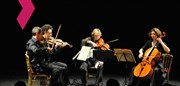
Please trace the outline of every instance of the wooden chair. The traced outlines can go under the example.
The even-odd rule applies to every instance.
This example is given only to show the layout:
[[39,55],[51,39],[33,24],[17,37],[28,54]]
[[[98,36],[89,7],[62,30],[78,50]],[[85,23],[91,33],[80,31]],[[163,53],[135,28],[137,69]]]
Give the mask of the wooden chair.
[[[99,70],[95,67],[99,65],[98,64],[94,64],[96,65],[90,65],[92,66],[88,67],[87,75],[86,75],[88,80],[88,78],[95,78],[96,79],[97,78],[96,75],[98,71]],[[95,86],[98,86],[96,85],[100,86],[104,86],[105,85],[101,82],[103,81],[98,82],[97,84],[96,80],[94,84],[93,82],[93,86],[95,83]],[[103,65],[103,63],[99,63],[100,66],[100,64]]]
[[27,67],[28,77],[28,86],[48,86],[49,81],[51,77],[51,76],[44,74],[43,74],[37,72],[33,72],[31,63],[30,62],[30,58],[27,51],[26,51],[25,55]]
[[[88,79],[93,79],[93,81],[96,77],[96,74],[97,70],[94,66],[90,66],[90,68],[89,66],[86,74],[86,80],[89,81]],[[95,84],[91,82],[92,83],[89,83],[87,82],[86,86],[93,85]]]
[[162,56],[164,58],[162,58],[164,69],[165,67],[165,72],[167,72],[166,81],[167,85],[169,82],[169,76],[172,64],[173,56],[173,55],[167,53],[163,53]]
[[94,66],[90,66],[88,69],[87,74],[87,78],[91,78],[96,77],[96,74],[97,70]]

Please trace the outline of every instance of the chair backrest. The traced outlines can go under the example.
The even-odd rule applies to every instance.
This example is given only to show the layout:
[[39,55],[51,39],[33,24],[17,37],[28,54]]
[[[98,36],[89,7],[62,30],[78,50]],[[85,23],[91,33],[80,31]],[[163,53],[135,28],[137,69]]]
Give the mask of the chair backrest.
[[167,53],[163,53],[162,56],[164,58],[162,58],[164,69],[165,67],[165,72],[167,72],[167,77],[166,78],[168,83],[169,79],[169,76],[172,64],[173,56],[173,55]]
[[30,58],[28,54],[28,51],[26,51],[25,54],[26,61],[28,74],[28,86],[34,86],[35,82],[37,82],[36,78],[37,80],[39,76],[40,77],[44,77],[46,79],[42,81],[45,81],[45,86],[48,86],[48,82],[51,77],[51,76],[45,74],[37,73],[39,72],[35,73],[37,72],[33,72],[32,65],[30,62]]
[[28,73],[32,72],[32,66],[30,62],[30,58],[27,51],[25,52],[25,56],[27,68]]
[[88,66],[87,77],[87,78],[91,78],[96,77],[96,74],[97,70],[94,66],[90,66],[89,68]]

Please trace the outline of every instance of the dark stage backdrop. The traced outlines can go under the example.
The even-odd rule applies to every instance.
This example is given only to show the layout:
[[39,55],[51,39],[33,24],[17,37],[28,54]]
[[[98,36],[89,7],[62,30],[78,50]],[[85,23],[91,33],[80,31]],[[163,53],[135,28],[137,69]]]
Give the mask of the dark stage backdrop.
[[[156,27],[160,28],[162,31],[166,32],[167,36],[163,40],[167,43],[171,50],[171,52],[174,56],[170,77],[174,79],[179,79],[179,69],[180,65],[179,52],[180,52],[179,45],[180,11],[179,13],[180,7],[177,2],[151,1],[152,2],[146,1],[97,1],[93,0],[85,1],[78,1],[38,0],[32,0],[35,7],[35,9],[24,28],[22,29],[16,19],[20,12],[22,8],[18,1],[19,0],[13,0],[8,2],[6,7],[2,7],[4,10],[0,13],[3,15],[1,19],[1,52],[0,69],[1,67],[0,75],[5,77],[10,76],[27,76],[26,66],[25,59],[25,45],[27,40],[31,38],[31,29],[35,26],[42,26],[43,24],[50,23],[54,28],[53,35],[54,37],[60,24],[63,24],[57,37],[68,42],[74,46],[73,48],[66,47],[62,52],[58,60],[67,63],[69,66],[69,71],[70,73],[74,72],[78,65],[74,64],[79,62],[75,62],[71,60],[75,55],[81,48],[81,39],[90,36],[92,30],[96,27],[101,29],[103,34],[102,34],[105,41],[111,41],[109,40],[119,39],[119,41],[110,43],[111,49],[116,48],[131,49],[137,62],[139,62],[138,57],[138,51],[148,38],[148,33],[151,28]],[[106,64],[105,73],[115,73],[123,76],[125,70],[125,66],[123,62],[121,63],[110,63],[107,66]],[[128,68],[128,73],[131,68],[134,64],[130,64]]]

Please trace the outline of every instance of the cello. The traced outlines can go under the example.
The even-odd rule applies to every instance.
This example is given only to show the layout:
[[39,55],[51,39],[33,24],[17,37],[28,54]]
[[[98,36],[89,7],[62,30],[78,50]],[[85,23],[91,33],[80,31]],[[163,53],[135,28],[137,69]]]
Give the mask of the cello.
[[[148,79],[152,77],[154,70],[154,66],[157,60],[158,62],[159,58],[160,60],[161,52],[159,52],[159,50],[155,47],[157,47],[159,43],[157,40],[153,47],[147,49],[144,54],[144,56],[142,60],[142,62],[138,63],[138,64],[135,68],[133,72],[134,76],[144,79]],[[166,36],[166,35],[164,31],[162,36],[160,36],[161,38]]]

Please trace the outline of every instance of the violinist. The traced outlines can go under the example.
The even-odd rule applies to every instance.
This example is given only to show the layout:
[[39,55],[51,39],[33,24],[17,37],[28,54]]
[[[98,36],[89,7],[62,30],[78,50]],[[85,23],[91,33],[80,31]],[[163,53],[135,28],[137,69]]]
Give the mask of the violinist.
[[[70,83],[68,79],[68,77],[63,77],[66,76],[67,65],[64,63],[53,61],[48,61],[47,58],[49,58],[51,55],[51,53],[48,53],[52,51],[52,48],[48,47],[49,46],[45,46],[39,41],[42,41],[43,33],[42,29],[40,28],[42,27],[36,26],[32,29],[32,37],[27,41],[26,45],[26,49],[28,53],[28,54],[32,60],[30,61],[32,65],[33,71],[34,72],[36,72],[51,75],[50,81],[50,85],[48,86],[66,86]],[[64,71],[64,76],[61,75],[62,71]]]
[[101,39],[102,34],[100,30],[101,29],[96,28],[92,31],[91,36],[92,37],[88,37],[82,40],[84,41],[81,42],[86,42],[81,44],[85,45],[84,44],[88,46],[90,46],[94,48],[97,48],[103,50],[109,50],[110,48],[109,44],[105,43],[103,39],[102,37]]
[[[167,35],[163,32],[162,32],[157,28],[152,28],[148,34],[151,39],[150,39],[140,48],[138,57],[141,59],[142,59],[142,61],[147,58],[151,59],[152,57],[151,66],[153,71],[151,75],[152,76],[145,79],[140,78],[142,77],[138,77],[133,74],[135,74],[135,70],[137,67],[137,66],[132,68],[131,74],[130,74],[128,86],[142,86],[140,85],[145,86],[162,86],[166,76],[166,73],[163,67],[162,61],[161,58],[162,58],[161,54],[164,53],[170,53],[170,49],[167,45],[163,40],[162,38],[166,36]],[[148,56],[146,52],[148,52],[151,51]],[[153,55],[151,54],[155,55],[154,57],[150,55]]]
[[[100,85],[103,80],[103,64],[104,62],[99,60],[98,57],[92,57],[83,62],[82,63],[80,67],[81,72],[81,76],[82,86],[87,86],[87,81],[86,74],[87,76],[88,67],[92,66],[96,66],[95,67],[97,70],[96,81],[95,85],[98,86]],[[96,49],[107,50],[111,47],[107,44],[103,42],[105,41],[101,38],[102,34],[100,29],[98,28],[96,28],[92,31],[91,36],[92,37],[88,37],[84,39],[82,39],[81,44],[81,46],[89,46],[93,48],[91,49]]]
[[42,29],[44,33],[43,38],[44,38],[43,41],[46,42],[47,45],[52,47],[54,47],[54,46],[52,46],[54,43],[55,46],[55,50],[57,47],[62,47],[69,46],[70,48],[73,47],[72,45],[67,42],[64,42],[60,39],[54,39],[56,38],[52,37],[52,33],[53,27],[51,25],[47,24],[45,24],[42,28]]
[[[61,81],[61,85],[64,86],[68,86],[66,85],[70,84],[69,77],[67,73],[68,73],[68,65],[65,63],[56,61],[55,58],[59,58],[58,53],[60,53],[61,48],[67,45],[68,45],[68,43],[64,43],[62,40],[58,39],[58,40],[53,38],[52,35],[53,27],[49,24],[45,24],[40,28],[42,28],[43,34],[42,41],[43,39],[44,43],[43,45],[46,47],[48,47],[52,48],[52,51],[48,53],[50,54],[48,61],[52,63],[53,63],[54,67],[58,67],[58,69],[62,70],[58,73],[62,73],[58,76],[60,76],[59,80]],[[51,78],[57,79],[57,77],[53,77]],[[54,42],[54,46],[53,48],[53,44]]]

